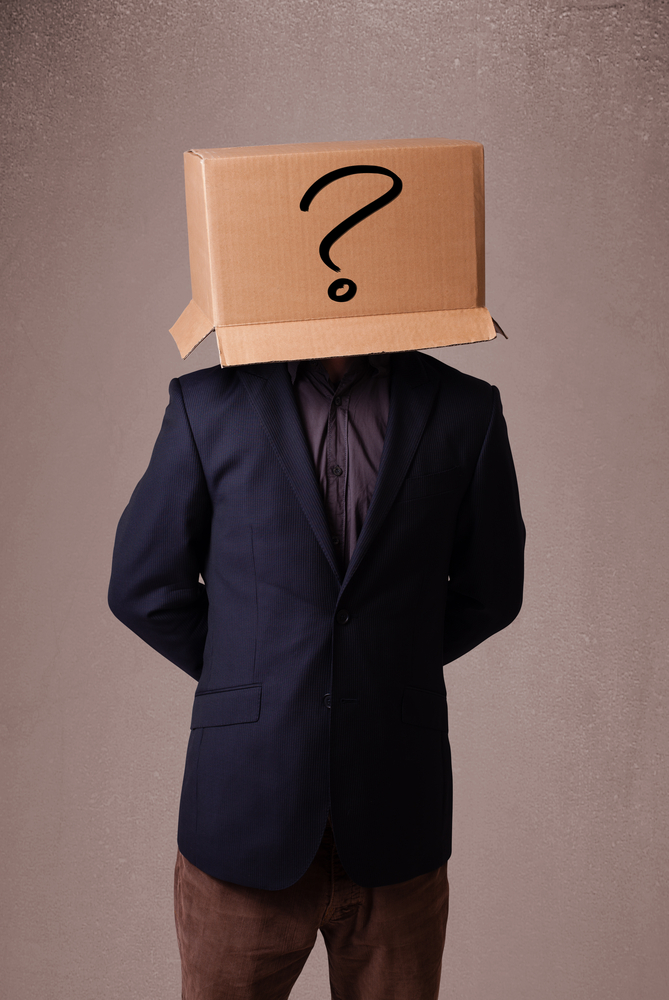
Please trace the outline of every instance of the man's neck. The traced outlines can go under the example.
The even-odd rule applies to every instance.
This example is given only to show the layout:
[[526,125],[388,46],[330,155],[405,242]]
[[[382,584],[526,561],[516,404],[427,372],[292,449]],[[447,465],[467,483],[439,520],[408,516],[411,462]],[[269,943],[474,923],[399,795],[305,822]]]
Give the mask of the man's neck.
[[361,356],[344,356],[342,357],[324,358],[320,360],[328,375],[330,382],[336,387],[348,370],[350,365]]

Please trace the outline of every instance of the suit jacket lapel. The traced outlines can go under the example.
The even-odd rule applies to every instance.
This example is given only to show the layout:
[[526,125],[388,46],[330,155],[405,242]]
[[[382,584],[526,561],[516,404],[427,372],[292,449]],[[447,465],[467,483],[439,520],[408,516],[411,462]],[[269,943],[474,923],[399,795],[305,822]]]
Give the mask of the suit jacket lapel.
[[375,490],[355,549],[352,555],[342,586],[346,586],[380,528],[403,482],[422,435],[434,401],[439,382],[417,352],[395,355],[392,359],[389,413],[387,429]]
[[268,363],[239,368],[237,373],[248,393],[280,463],[285,472],[308,521],[337,579],[341,579],[336,560],[318,481],[293,394],[290,378],[285,363]]

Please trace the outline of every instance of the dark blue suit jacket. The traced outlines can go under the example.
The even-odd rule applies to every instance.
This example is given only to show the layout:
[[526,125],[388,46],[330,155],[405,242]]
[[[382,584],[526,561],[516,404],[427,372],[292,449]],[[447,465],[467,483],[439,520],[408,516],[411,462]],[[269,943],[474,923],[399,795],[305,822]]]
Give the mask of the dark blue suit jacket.
[[188,860],[214,877],[249,886],[276,890],[293,884],[307,869],[319,845],[330,808],[340,860],[351,878],[364,887],[402,882],[441,866],[450,856],[452,787],[444,666],[514,620],[522,601],[524,531],[513,464],[498,389],[416,352],[392,355],[389,421],[377,484],[359,540],[343,580],[338,571],[319,487],[284,363],[205,369],[172,380],[168,409],[147,470],[136,488],[118,526],[109,596],[111,611],[141,638],[197,680],[180,807],[178,846]]

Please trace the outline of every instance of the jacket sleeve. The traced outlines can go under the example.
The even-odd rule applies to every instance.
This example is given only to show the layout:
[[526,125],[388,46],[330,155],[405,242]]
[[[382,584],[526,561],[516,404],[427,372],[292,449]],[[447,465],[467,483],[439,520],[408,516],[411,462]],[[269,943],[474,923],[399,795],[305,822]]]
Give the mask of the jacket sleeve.
[[498,389],[493,386],[492,413],[472,479],[459,511],[450,566],[444,637],[444,663],[452,662],[512,622],[521,610],[523,590],[525,529],[521,514],[517,481]]
[[108,598],[112,613],[152,647],[196,679],[200,677],[207,629],[208,600],[205,586],[198,582],[208,552],[211,518],[211,503],[203,471],[186,412],[179,380],[174,378],[169,386],[170,398],[147,470],[135,489],[118,525],[114,548]]

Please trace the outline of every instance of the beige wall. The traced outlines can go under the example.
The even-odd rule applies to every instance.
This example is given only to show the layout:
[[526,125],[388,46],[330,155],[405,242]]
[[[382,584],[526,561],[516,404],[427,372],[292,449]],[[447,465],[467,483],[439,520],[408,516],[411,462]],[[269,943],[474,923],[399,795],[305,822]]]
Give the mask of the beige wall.
[[[667,566],[667,163],[667,4],[661,0],[578,0],[217,0],[8,0],[3,6],[4,125],[2,411],[3,637],[2,731],[3,996],[15,1000],[167,1000],[179,997],[179,966],[170,905],[178,802],[193,683],[123,628],[106,609],[106,587],[115,524],[148,460],[173,376],[218,361],[210,342],[182,364],[167,330],[190,298],[181,154],[185,148],[333,139],[443,136],[483,141],[487,159],[488,304],[510,340],[435,352],[446,361],[496,383],[502,391],[528,529],[526,603],[512,627],[447,668],[456,784],[451,918],[444,961],[443,996],[459,1000],[663,1000],[669,994]],[[316,950],[293,994],[299,1000],[328,997],[323,951]]]

